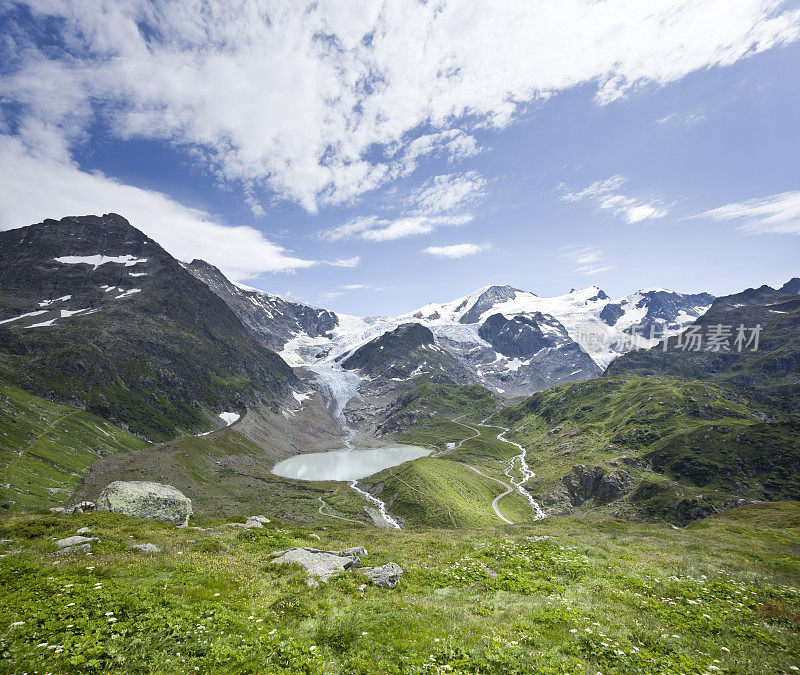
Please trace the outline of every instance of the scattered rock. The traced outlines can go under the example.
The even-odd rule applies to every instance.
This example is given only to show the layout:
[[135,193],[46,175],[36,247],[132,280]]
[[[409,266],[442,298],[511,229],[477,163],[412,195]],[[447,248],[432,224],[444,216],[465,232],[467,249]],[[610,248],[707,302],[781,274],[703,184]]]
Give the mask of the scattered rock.
[[186,526],[192,511],[191,500],[173,486],[147,481],[116,481],[105,487],[98,500],[98,510],[110,511],[140,518],[155,519],[173,523],[179,526]]
[[279,564],[296,563],[305,567],[309,574],[325,582],[335,573],[341,572],[360,567],[360,559],[357,555],[343,552],[324,551],[308,547],[296,547],[283,551],[278,551],[271,554],[274,563]]
[[399,581],[403,572],[402,568],[394,562],[390,562],[382,566],[373,568],[363,568],[363,572],[372,582],[375,585],[382,588],[393,588]]
[[79,535],[74,536],[68,537],[57,541],[56,544],[59,548],[71,547],[80,545],[89,544],[95,539]]
[[141,551],[145,553],[158,553],[162,550],[155,545],[151,543],[142,543],[140,544],[132,544],[129,548]]
[[319,541],[321,540],[321,537],[318,535],[314,533],[310,533],[309,532],[308,537],[316,540]]
[[0,546],[5,546],[13,542],[12,541],[11,539],[10,539],[0,539]]
[[91,534],[91,531],[89,527],[82,527],[77,530],[77,534],[80,535],[84,535]]
[[340,551],[339,555],[354,557],[358,556],[361,557],[366,557],[368,554],[366,549],[361,546],[356,546],[358,547],[353,547]]
[[258,529],[271,522],[270,519],[265,516],[261,515],[256,515],[254,516],[247,516],[246,522],[244,527]]
[[61,514],[66,515],[67,511],[67,509],[63,507],[53,507],[49,509],[49,511],[56,514]]
[[95,503],[90,501],[83,501],[78,504],[72,507],[65,510],[68,515],[80,514],[93,512],[96,508]]
[[307,580],[306,578],[306,585],[312,588],[318,588],[320,584],[317,580],[312,578],[308,578]]

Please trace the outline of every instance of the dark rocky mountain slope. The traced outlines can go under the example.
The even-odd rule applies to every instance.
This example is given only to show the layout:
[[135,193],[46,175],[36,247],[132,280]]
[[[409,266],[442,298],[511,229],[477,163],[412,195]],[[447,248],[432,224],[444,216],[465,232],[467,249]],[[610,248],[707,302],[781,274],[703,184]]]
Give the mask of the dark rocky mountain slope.
[[207,419],[222,411],[240,410],[253,401],[275,402],[296,379],[289,367],[273,352],[257,342],[226,304],[167,252],[117,214],[62,218],[0,233],[0,377],[42,397],[82,407],[149,439],[164,439],[183,431],[207,427]]

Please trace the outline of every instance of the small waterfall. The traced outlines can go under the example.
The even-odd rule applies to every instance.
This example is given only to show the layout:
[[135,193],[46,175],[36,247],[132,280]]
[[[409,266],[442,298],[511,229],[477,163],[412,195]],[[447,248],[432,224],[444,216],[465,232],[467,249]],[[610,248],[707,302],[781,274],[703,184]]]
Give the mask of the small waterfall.
[[357,481],[351,481],[349,484],[353,490],[360,494],[377,507],[382,518],[391,528],[397,529],[401,529],[400,524],[388,513],[386,505],[384,502],[370,493],[357,486]]
[[[495,437],[499,440],[514,446],[520,450],[520,454],[513,457],[508,462],[505,474],[520,495],[526,499],[534,512],[534,520],[540,520],[546,518],[546,514],[538,503],[522,484],[535,477],[535,473],[529,467],[526,460],[526,455],[527,451],[525,447],[515,442],[508,440],[504,435],[511,430],[500,425],[486,424],[488,417],[478,424],[484,427],[493,427],[503,430]],[[518,461],[521,475],[523,480],[518,480],[510,473]]]
[[[526,460],[526,450],[523,446],[505,438],[508,429],[507,429],[496,436],[499,440],[509,443],[520,449],[521,453],[515,456],[509,461],[508,466],[505,472],[514,486],[521,495],[526,498],[535,513],[534,519],[538,520],[544,519],[546,515],[541,507],[531,494],[522,485],[535,476],[535,474],[529,467]],[[521,481],[516,480],[510,472],[518,461],[519,467],[522,477]]]

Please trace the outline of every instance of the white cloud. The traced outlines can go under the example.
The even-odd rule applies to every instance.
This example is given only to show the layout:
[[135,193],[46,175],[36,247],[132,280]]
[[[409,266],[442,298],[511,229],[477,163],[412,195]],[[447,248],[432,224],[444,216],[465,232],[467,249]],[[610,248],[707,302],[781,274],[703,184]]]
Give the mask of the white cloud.
[[744,222],[738,228],[743,231],[756,234],[765,233],[772,233],[800,235],[800,191],[790,191],[760,198],[728,204],[702,213],[694,217],[705,217],[720,221],[740,220]]
[[605,252],[601,249],[590,247],[566,246],[561,249],[561,257],[568,259],[573,262],[575,266],[574,271],[586,275],[596,275],[611,270],[614,266],[605,263]]
[[440,257],[457,258],[461,258],[475,255],[491,247],[488,245],[482,245],[466,243],[452,245],[427,247],[422,251],[428,254]]
[[352,268],[356,267],[360,264],[361,260],[360,256],[355,256],[350,258],[341,258],[336,260],[330,261],[324,261],[329,265],[336,267],[347,268]]
[[292,256],[287,250],[267,240],[255,229],[248,227],[231,227],[220,224],[209,213],[183,205],[164,194],[123,184],[98,172],[84,173],[73,163],[51,154],[53,147],[30,148],[24,145],[19,138],[0,135],[0,229],[9,229],[40,222],[46,218],[114,212],[122,214],[136,227],[151,237],[177,258],[189,261],[194,258],[201,258],[217,266],[230,278],[245,279],[267,272],[283,272],[308,267],[316,263]]
[[[251,191],[268,190],[315,210],[320,203],[347,201],[412,169],[418,158],[441,148],[453,158],[477,152],[473,129],[506,126],[523,105],[584,84],[596,87],[596,100],[603,105],[647,84],[665,85],[698,70],[731,64],[743,58],[799,39],[800,9],[788,8],[779,0],[539,0],[508,0],[488,6],[477,0],[424,2],[357,0],[312,3],[271,0],[143,3],[139,0],[29,0],[28,5],[35,18],[58,17],[47,28],[58,33],[40,48],[23,24],[12,28],[14,58],[0,81],[0,97],[18,102],[24,124],[32,120],[54,124],[70,149],[95,128],[107,129],[115,137],[163,140],[185,149],[223,181],[240,184]],[[4,4],[12,17],[14,5]]]
[[361,284],[348,284],[341,287],[346,290],[363,290],[370,289],[372,286]]
[[596,181],[582,190],[575,192],[564,192],[561,197],[562,201],[577,202],[587,200],[596,202],[600,209],[610,210],[616,215],[620,215],[629,223],[637,223],[642,221],[664,217],[668,213],[668,209],[657,200],[646,201],[624,195],[619,191],[628,180],[622,176],[616,175],[607,179]]

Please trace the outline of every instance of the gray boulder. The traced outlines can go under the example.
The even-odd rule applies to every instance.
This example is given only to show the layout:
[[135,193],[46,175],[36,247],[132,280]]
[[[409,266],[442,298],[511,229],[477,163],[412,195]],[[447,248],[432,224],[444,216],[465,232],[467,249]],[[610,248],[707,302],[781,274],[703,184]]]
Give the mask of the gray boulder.
[[98,510],[110,511],[139,518],[155,519],[173,523],[179,526],[186,526],[192,511],[191,500],[173,486],[144,481],[116,481],[105,487],[98,500]]
[[247,519],[249,521],[253,521],[258,522],[262,524],[267,524],[271,522],[270,519],[265,516],[261,515],[257,515],[253,516],[248,516]]
[[76,531],[78,535],[86,535],[91,534],[91,531],[89,527],[84,527],[80,528]]
[[155,545],[151,543],[143,543],[139,544],[133,544],[129,547],[132,549],[141,551],[145,553],[158,553],[162,550]]
[[402,568],[397,564],[392,561],[382,566],[373,568],[363,568],[362,571],[371,581],[376,586],[384,588],[393,588],[399,581],[403,572]]
[[340,551],[339,554],[340,555],[355,557],[365,557],[368,555],[366,549],[362,546],[356,546],[358,547],[353,547]]
[[79,535],[68,537],[57,541],[56,544],[59,548],[64,548],[76,546],[86,544],[90,544],[94,539],[90,537],[87,537]]
[[274,558],[272,562],[279,564],[297,563],[303,566],[311,576],[316,577],[323,581],[327,581],[334,574],[360,567],[360,559],[357,555],[341,552],[323,551],[308,547],[296,547],[283,551],[279,551],[271,554]]

